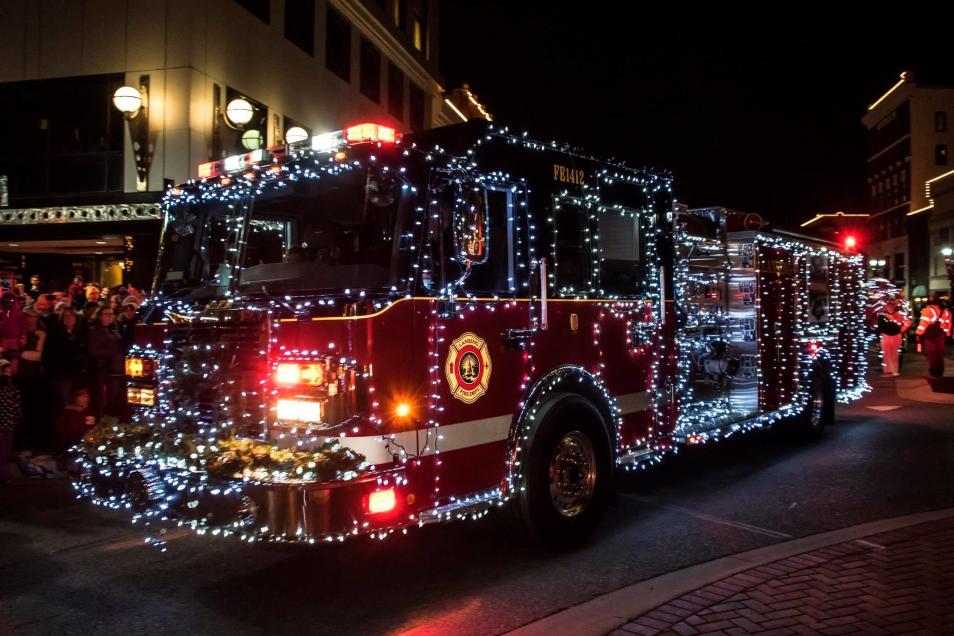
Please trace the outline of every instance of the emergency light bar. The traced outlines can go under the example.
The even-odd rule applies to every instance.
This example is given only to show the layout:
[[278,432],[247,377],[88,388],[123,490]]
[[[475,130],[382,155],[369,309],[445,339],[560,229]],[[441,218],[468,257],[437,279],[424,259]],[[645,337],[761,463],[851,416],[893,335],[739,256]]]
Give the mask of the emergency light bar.
[[394,143],[400,138],[395,128],[372,123],[363,123],[349,127],[344,130],[320,134],[312,137],[312,149],[317,152],[332,151],[345,144],[373,143]]
[[371,123],[366,123],[353,126],[346,129],[346,139],[348,143],[378,142],[387,143],[395,143],[398,137],[394,128]]
[[[316,152],[326,152],[336,150],[339,146],[367,143],[395,143],[401,138],[395,128],[372,123],[362,123],[347,128],[343,130],[316,135],[311,138],[311,149]],[[222,160],[200,164],[197,173],[199,179],[215,177],[249,168],[270,158],[271,153],[264,149],[258,149],[248,153],[227,157]],[[271,149],[281,155],[280,149]],[[298,147],[298,143],[289,145]]]
[[227,157],[223,160],[200,164],[198,167],[198,178],[201,179],[219,176],[227,173],[239,171],[252,166],[265,160],[267,152],[263,149],[258,149],[245,154]]

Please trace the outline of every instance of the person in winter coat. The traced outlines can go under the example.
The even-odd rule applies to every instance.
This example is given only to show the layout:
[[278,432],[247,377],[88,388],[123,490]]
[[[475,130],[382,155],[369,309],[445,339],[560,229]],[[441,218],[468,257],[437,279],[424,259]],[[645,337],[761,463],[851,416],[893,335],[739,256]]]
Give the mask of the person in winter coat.
[[12,477],[10,470],[10,458],[13,448],[14,431],[21,420],[21,398],[19,390],[12,380],[12,366],[9,360],[0,359],[0,485],[5,485],[11,481]]
[[138,301],[133,297],[129,296],[123,301],[122,310],[117,320],[118,329],[123,341],[124,352],[128,352],[135,341],[135,334],[136,316],[138,308]]
[[26,331],[25,319],[19,302],[13,292],[5,291],[0,298],[0,356],[12,363],[11,373],[16,374],[21,341]]
[[118,416],[122,414],[125,402],[124,379],[125,353],[121,337],[115,325],[115,317],[112,308],[107,306],[100,309],[88,331],[87,338],[87,351],[93,385],[92,400],[97,418],[101,418],[104,414]]
[[30,287],[25,293],[35,300],[39,295],[45,293],[45,289],[38,274],[33,274],[30,278]]
[[57,419],[56,428],[56,453],[62,454],[75,444],[79,443],[88,430],[94,425],[96,420],[90,405],[90,393],[85,389],[79,389],[75,392],[67,406]]
[[96,302],[89,301],[84,304],[83,311],[83,315],[82,315],[84,324],[91,327],[95,321],[95,316],[101,306]]
[[46,321],[30,309],[24,312],[26,332],[21,338],[20,358],[16,374],[16,381],[22,395],[24,425],[17,432],[17,446],[21,448],[48,448],[52,440],[53,424],[57,409],[57,399],[51,399],[51,390],[44,374],[43,359],[47,336]]
[[67,296],[70,302],[75,308],[80,309],[85,301],[85,288],[82,276],[78,275],[74,277],[73,281],[67,290]]
[[882,349],[883,371],[883,376],[899,376],[899,354],[902,344],[903,334],[911,326],[911,322],[900,310],[900,301],[888,300],[879,318],[879,329]]
[[63,311],[59,322],[50,331],[44,351],[44,363],[46,374],[59,394],[62,406],[68,404],[78,386],[83,383],[83,379],[87,370],[86,349],[86,332],[73,307],[67,307]]
[[95,285],[88,285],[85,291],[86,297],[87,302],[99,303],[101,296],[100,289]]
[[928,359],[930,376],[936,378],[944,377],[944,356],[946,345],[946,339],[952,335],[952,315],[950,309],[941,302],[940,295],[936,292],[932,292],[929,301],[922,310],[916,333],[923,345],[924,353]]

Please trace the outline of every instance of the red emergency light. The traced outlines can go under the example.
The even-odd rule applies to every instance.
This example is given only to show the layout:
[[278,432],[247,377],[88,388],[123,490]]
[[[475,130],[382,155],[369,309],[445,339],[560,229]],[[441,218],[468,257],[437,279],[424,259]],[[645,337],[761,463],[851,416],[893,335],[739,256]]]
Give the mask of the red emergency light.
[[395,143],[397,140],[397,133],[394,128],[372,123],[362,123],[347,128],[345,132],[345,138],[348,143]]
[[389,512],[395,508],[397,503],[395,491],[392,487],[388,489],[377,491],[370,493],[368,500],[368,512],[371,514],[379,514]]

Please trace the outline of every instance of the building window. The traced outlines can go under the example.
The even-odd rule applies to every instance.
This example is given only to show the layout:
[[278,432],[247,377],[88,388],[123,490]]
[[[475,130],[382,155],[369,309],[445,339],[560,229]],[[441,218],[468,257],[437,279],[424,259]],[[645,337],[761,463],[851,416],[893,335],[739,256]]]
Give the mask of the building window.
[[351,42],[351,26],[338,12],[329,7],[327,11],[326,42],[325,52],[326,58],[326,68],[347,82],[350,82]]
[[409,123],[410,127],[414,132],[425,129],[426,107],[425,93],[419,87],[411,82],[409,92]]
[[260,20],[266,24],[270,24],[270,0],[235,0],[237,4],[241,6]]
[[941,166],[946,166],[948,162],[948,150],[946,144],[937,144],[935,147],[935,161],[936,165]]
[[398,67],[392,63],[388,63],[388,110],[389,114],[399,120],[403,121],[404,115],[404,75]]
[[428,23],[426,11],[426,3],[419,10],[414,12],[412,27],[412,43],[415,49],[425,54],[425,57],[429,57],[428,44]]
[[406,0],[393,0],[393,19],[394,25],[404,32],[407,28],[407,4]]
[[117,74],[20,82],[0,83],[0,102],[4,108],[4,117],[0,118],[0,134],[5,141],[0,147],[0,175],[7,175],[10,204],[17,208],[19,199],[69,193],[121,192],[123,188],[124,125],[122,116],[111,102],[113,92],[124,84],[123,74]]
[[293,0],[285,3],[285,37],[291,42],[311,56],[314,55],[315,0]]
[[936,111],[935,114],[935,132],[947,132],[947,117],[945,111]]
[[361,93],[376,103],[380,103],[381,83],[381,54],[366,40],[363,37],[360,42],[360,74],[359,85]]

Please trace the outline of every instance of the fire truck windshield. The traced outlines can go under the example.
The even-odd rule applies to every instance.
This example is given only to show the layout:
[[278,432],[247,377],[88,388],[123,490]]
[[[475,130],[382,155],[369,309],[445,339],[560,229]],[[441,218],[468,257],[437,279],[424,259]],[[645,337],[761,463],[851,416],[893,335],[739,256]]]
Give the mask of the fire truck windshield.
[[413,202],[400,177],[383,170],[355,168],[334,176],[325,175],[269,186],[255,196],[226,203],[217,201],[175,206],[169,211],[158,283],[164,293],[187,294],[194,299],[217,297],[232,289],[251,295],[310,291],[363,290],[405,288],[408,274],[410,245],[401,245],[400,236],[406,235]]

